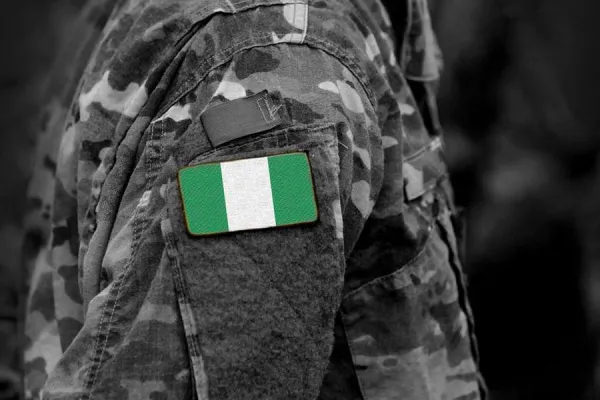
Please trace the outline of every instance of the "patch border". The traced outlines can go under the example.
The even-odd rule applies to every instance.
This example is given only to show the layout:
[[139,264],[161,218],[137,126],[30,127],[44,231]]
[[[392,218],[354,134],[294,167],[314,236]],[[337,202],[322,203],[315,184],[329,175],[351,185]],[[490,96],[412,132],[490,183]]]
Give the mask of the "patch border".
[[[193,237],[209,237],[246,232],[252,232],[289,227],[309,225],[317,223],[320,218],[320,211],[315,186],[314,172],[310,160],[308,150],[302,151],[295,151],[252,157],[231,159],[233,160],[211,162],[199,163],[194,165],[190,165],[180,168],[177,173],[177,181],[180,200],[187,233]],[[254,159],[275,157],[295,154],[303,154],[308,164],[310,178],[312,197],[315,208],[315,219],[313,220],[292,224],[278,225],[269,227],[232,231],[225,231],[201,234],[192,232],[188,218],[181,182],[181,172],[187,169],[196,168],[202,166],[221,164],[227,162],[233,162],[241,160],[250,160]]]

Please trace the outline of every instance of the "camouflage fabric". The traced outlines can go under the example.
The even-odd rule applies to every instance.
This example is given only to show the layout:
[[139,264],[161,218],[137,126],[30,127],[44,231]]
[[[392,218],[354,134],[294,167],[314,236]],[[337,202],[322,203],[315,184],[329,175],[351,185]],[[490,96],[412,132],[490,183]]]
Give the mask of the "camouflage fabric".
[[62,45],[58,48],[53,67],[41,85],[41,97],[47,102],[40,117],[41,123],[33,170],[28,189],[28,210],[24,223],[25,236],[22,257],[23,268],[27,271],[28,283],[27,315],[25,334],[25,385],[27,398],[37,398],[40,390],[62,353],[58,337],[58,327],[55,315],[53,288],[53,270],[50,258],[51,215],[55,186],[55,177],[57,156],[66,118],[84,68],[100,36],[102,30],[115,4],[115,0],[95,0],[80,3],[69,14],[69,22],[62,35]]
[[[196,2],[151,0],[122,2],[117,7],[84,74],[58,150],[52,209],[52,239],[36,266],[36,277],[49,270],[53,278],[35,279],[31,299],[40,299],[30,316],[30,327],[43,314],[46,329],[29,351],[40,355],[51,371],[43,390],[44,399],[124,398],[275,399],[480,399],[486,394],[476,366],[476,346],[454,230],[458,226],[441,153],[443,145],[435,120],[435,88],[441,65],[424,0],[406,2],[406,31],[394,36],[388,16],[379,1],[223,0]],[[319,211],[318,224],[193,238],[186,231],[176,175],[179,169],[192,165],[294,152],[307,152],[312,168]],[[199,118],[206,109],[267,90],[282,123],[274,129],[213,147]]]

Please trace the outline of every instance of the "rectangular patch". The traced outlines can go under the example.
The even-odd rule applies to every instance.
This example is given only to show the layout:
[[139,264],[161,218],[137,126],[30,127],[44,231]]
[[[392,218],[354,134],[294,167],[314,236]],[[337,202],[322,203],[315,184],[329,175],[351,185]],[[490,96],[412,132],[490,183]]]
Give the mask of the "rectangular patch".
[[316,222],[318,213],[310,164],[307,154],[303,152],[297,152],[271,156],[197,165],[180,169],[178,176],[186,224],[189,234],[197,236],[294,225]]
[[274,104],[267,90],[265,90],[252,96],[233,100],[210,108],[203,112],[201,116],[201,121],[205,131],[213,147],[217,147],[233,140],[265,131],[277,127],[282,122],[278,112],[279,107]]

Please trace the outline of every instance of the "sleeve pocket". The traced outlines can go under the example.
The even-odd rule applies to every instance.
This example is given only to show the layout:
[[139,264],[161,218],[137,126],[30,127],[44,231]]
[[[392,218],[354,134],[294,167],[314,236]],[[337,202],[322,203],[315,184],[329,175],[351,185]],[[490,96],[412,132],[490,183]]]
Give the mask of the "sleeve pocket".
[[331,352],[334,315],[339,308],[344,274],[344,248],[340,232],[338,143],[335,126],[322,126],[314,129],[289,129],[244,143],[218,149],[195,158],[187,164],[192,166],[292,153],[304,152],[310,163],[315,196],[319,211],[318,220],[310,224],[233,232],[204,236],[191,236],[187,230],[178,182],[173,182],[168,190],[169,213],[162,225],[172,263],[182,318],[184,322],[189,356],[195,379],[209,382],[207,392],[211,399],[248,398],[316,398]]

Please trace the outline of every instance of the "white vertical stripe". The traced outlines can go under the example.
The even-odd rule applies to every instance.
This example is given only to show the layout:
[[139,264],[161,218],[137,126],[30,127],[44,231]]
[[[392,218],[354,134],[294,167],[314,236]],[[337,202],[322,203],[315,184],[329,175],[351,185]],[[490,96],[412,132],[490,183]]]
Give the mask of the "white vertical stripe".
[[304,43],[307,34],[308,22],[308,5],[304,4],[303,7],[303,26],[303,32],[302,37],[300,42],[303,43]]
[[235,231],[271,227],[276,225],[273,203],[268,162],[268,157],[258,158],[221,163],[222,175],[229,230]]

